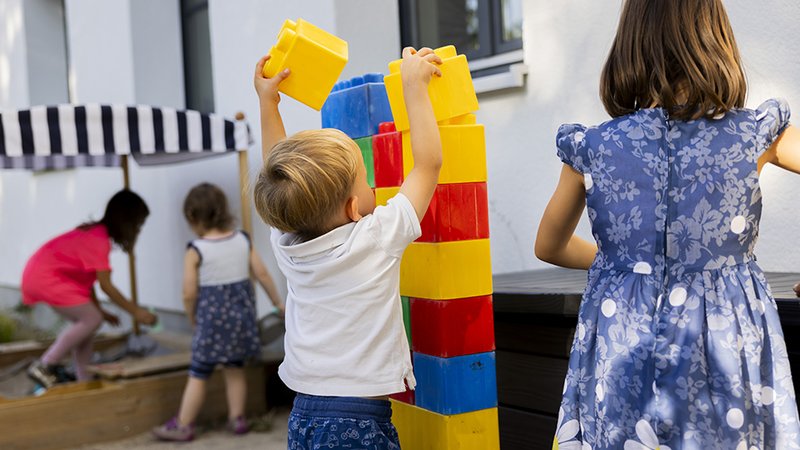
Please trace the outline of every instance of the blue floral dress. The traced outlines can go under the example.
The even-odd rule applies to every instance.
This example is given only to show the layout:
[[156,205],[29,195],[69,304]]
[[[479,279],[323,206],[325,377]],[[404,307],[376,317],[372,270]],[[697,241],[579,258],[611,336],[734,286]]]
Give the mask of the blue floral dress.
[[756,110],[736,109],[719,118],[688,121],[671,120],[662,108],[643,109],[594,127],[563,125],[557,135],[558,157],[584,175],[588,215],[599,250],[589,272],[566,378],[556,438],[559,450],[726,449],[735,450],[800,449],[800,426],[787,353],[775,302],[753,254],[762,206],[756,161],[788,125],[789,107],[781,100],[768,100]]

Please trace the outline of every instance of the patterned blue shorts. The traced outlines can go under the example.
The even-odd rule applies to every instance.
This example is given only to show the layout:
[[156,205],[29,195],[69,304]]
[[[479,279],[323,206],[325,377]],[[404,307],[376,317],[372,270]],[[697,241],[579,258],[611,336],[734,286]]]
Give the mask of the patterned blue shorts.
[[391,421],[392,411],[390,401],[347,397],[326,397],[297,394],[288,422],[288,450],[348,449],[369,450],[399,450],[400,446],[397,432]]

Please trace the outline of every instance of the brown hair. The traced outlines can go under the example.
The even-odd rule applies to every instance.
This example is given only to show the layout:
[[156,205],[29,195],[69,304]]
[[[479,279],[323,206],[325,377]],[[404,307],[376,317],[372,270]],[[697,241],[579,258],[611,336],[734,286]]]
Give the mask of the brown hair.
[[190,190],[185,199],[183,207],[184,216],[190,225],[206,230],[228,230],[233,226],[234,220],[229,211],[227,199],[223,191],[215,185],[208,183],[201,183]]
[[340,131],[332,129],[301,131],[280,142],[271,150],[259,175],[254,188],[254,199],[257,211],[266,223],[282,231],[294,233],[306,241],[326,233],[332,229],[331,222],[350,196],[358,171],[360,156],[358,148],[354,141]]
[[132,191],[125,189],[118,192],[108,201],[103,217],[98,221],[81,224],[78,228],[86,231],[93,226],[100,224],[105,227],[110,238],[126,252],[130,253],[133,249],[142,225],[149,214],[149,210],[144,200],[138,195]]
[[684,120],[706,117],[710,118],[744,105],[747,88],[738,50],[729,21],[721,0],[625,0],[616,36],[601,76],[600,93],[606,110],[613,117],[623,116],[639,109],[657,105],[665,108],[673,118]]

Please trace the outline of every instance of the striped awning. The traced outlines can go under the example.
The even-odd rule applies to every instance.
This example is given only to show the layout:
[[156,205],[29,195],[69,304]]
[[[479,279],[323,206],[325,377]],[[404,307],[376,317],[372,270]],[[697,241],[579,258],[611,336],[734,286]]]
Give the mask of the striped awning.
[[247,122],[227,120],[218,115],[201,113],[197,111],[141,106],[88,104],[80,105],[39,106],[26,110],[0,112],[0,168],[38,170],[96,166],[118,166],[120,155],[132,155],[141,164],[166,164],[248,149],[252,140]]

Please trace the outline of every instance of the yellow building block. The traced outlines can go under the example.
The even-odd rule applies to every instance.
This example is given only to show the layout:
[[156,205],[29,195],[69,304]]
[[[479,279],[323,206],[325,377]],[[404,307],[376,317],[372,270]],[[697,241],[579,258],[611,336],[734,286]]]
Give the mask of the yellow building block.
[[348,60],[348,43],[300,18],[296,21],[286,20],[279,33],[276,45],[271,48],[269,54],[271,58],[264,67],[263,72],[264,77],[272,77],[288,67],[292,75],[280,84],[280,91],[290,96],[316,110],[320,110],[335,84]]
[[[487,182],[486,150],[484,125],[474,123],[474,115],[465,115],[451,120],[462,121],[457,124],[440,125],[439,129],[442,146],[443,163],[440,172],[438,183],[445,184],[475,182]],[[406,177],[413,167],[413,157],[409,131],[404,131],[402,137],[404,174]],[[473,123],[469,123],[470,119]]]
[[[476,111],[479,107],[467,60],[464,55],[458,55],[453,45],[439,48],[433,51],[444,61],[440,67],[442,74],[441,78],[434,76],[429,83],[428,90],[437,123],[446,120]],[[404,103],[400,71],[401,59],[389,63],[389,73],[384,80],[397,131],[404,131],[409,129],[408,114]]]
[[392,420],[399,433],[402,450],[499,450],[499,433],[497,408],[493,408],[466,413],[448,416],[441,415],[409,404],[392,400],[393,415]]
[[400,274],[400,292],[401,296],[440,300],[488,295],[492,293],[492,277],[489,239],[431,243],[413,242],[406,250],[401,261]]
[[386,188],[376,188],[375,191],[376,206],[386,205],[389,199],[395,196],[399,191],[400,187],[388,187]]

